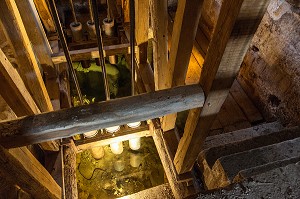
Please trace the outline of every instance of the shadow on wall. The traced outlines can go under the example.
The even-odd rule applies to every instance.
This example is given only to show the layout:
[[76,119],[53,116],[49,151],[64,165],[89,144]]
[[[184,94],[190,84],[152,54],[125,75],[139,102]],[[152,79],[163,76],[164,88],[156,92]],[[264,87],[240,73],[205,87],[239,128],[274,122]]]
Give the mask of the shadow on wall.
[[268,10],[263,19],[254,37],[251,45],[246,55],[242,64],[238,79],[243,88],[251,99],[253,100],[260,109],[267,121],[278,119],[285,124],[296,125],[300,125],[300,69],[299,65],[300,61],[300,12],[299,8],[293,7],[285,1],[275,0],[271,0]]

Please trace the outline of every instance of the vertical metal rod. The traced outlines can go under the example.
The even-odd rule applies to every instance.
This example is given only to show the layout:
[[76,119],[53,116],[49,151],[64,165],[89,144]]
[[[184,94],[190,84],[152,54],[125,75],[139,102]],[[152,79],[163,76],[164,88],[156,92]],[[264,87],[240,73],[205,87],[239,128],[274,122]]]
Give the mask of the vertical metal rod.
[[90,17],[91,23],[94,24],[94,20],[92,6],[91,0],[88,0],[88,2]]
[[102,35],[101,34],[99,21],[97,0],[92,0],[92,4],[93,14],[95,26],[97,38],[98,47],[100,60],[100,64],[102,68],[102,72],[103,76],[105,93],[106,97],[106,100],[110,100],[110,94],[108,82],[107,75],[104,58],[103,49]]
[[130,0],[130,43],[131,61],[131,95],[134,96],[135,94],[135,4],[134,0]]
[[109,4],[110,6],[109,0],[105,1],[107,2],[107,19],[110,23],[111,20],[111,15],[110,8]]
[[60,40],[68,65],[69,72],[70,72],[75,83],[75,85],[79,99],[81,106],[83,103],[83,98],[81,93],[80,88],[76,74],[74,69],[73,66],[70,54],[68,49],[66,40],[60,21],[58,13],[56,8],[55,1],[56,0],[48,0],[50,9],[52,13],[53,17]]
[[71,8],[72,13],[74,20],[75,24],[79,24],[78,23],[75,11],[73,3],[73,0],[69,0],[69,1]]

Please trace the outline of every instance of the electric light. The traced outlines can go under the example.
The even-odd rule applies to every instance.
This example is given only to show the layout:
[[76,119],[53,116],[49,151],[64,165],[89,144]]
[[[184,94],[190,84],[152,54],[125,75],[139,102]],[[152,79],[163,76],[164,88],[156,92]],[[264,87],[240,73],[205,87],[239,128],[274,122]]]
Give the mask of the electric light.
[[111,127],[105,128],[106,131],[110,133],[114,133],[120,130],[120,126],[113,126]]
[[99,130],[94,130],[89,132],[83,133],[83,134],[85,138],[91,138],[97,135],[98,131]]
[[110,146],[112,153],[117,154],[117,155],[122,153],[123,151],[123,143],[121,142],[114,142],[116,143],[111,143]]
[[100,158],[104,157],[105,152],[104,151],[103,147],[101,146],[96,146],[98,147],[94,147],[90,149],[91,155],[92,155],[94,159],[102,159]]
[[140,126],[141,124],[141,122],[134,122],[132,123],[128,123],[127,126],[129,126],[131,128],[136,128]]
[[141,142],[140,144],[141,140],[140,142],[141,139],[138,137],[139,138],[134,138],[129,140],[129,145],[130,149],[135,150],[141,149],[140,148]]

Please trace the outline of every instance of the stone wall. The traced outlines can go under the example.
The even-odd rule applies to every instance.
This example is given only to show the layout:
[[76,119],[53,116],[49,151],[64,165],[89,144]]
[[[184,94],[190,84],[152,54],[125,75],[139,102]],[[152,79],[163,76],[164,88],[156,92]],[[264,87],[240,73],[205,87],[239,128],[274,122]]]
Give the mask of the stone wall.
[[292,6],[284,0],[271,0],[269,7],[254,37],[251,45],[242,64],[238,79],[243,88],[249,96],[258,106],[267,120],[271,120],[278,119],[285,124],[296,125],[300,125],[300,9]]

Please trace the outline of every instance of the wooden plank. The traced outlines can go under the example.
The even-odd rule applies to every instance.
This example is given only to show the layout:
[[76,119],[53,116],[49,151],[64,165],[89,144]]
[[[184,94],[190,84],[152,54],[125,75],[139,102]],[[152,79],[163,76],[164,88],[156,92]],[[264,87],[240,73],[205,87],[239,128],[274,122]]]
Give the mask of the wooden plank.
[[174,163],[179,174],[189,171],[192,167],[201,149],[201,148],[215,118],[227,96],[244,57],[246,51],[267,7],[269,0],[260,1],[258,0],[253,1],[247,0],[235,0],[233,1],[223,1],[221,6],[219,15],[212,39],[205,59],[200,80],[200,84],[202,85],[207,96],[207,98],[200,114],[200,109],[191,111],[189,115],[185,129],[184,135],[180,141],[178,149],[175,156]]
[[167,85],[166,81],[170,72],[167,66],[168,62],[168,18],[167,5],[167,1],[152,0],[151,5],[151,17],[153,36],[153,58],[154,76],[155,90],[159,90],[168,88],[172,87]]
[[47,5],[47,4],[46,0],[34,0],[34,2],[36,6],[37,10],[45,28],[47,31],[48,32],[54,32],[56,31],[55,27],[55,23],[54,22],[51,14]]
[[11,149],[7,150],[0,146],[0,170],[1,176],[8,180],[10,182],[14,184],[15,183],[27,192],[31,194],[34,198],[61,198],[61,190],[60,188],[47,171],[34,157],[26,147]]
[[189,194],[186,184],[177,181],[176,177],[174,173],[175,168],[172,161],[169,156],[167,150],[164,140],[163,136],[163,132],[161,128],[159,128],[156,124],[155,120],[152,125],[154,126],[150,129],[152,136],[153,134],[153,139],[156,147],[163,166],[166,175],[171,189],[173,193],[175,198],[178,199],[187,197]]
[[[164,88],[169,88],[173,86],[179,86],[185,84],[186,76],[188,69],[190,59],[198,27],[199,20],[201,15],[201,11],[203,0],[179,0],[174,22],[171,41],[170,56],[167,67],[164,71],[165,72],[163,82]],[[174,114],[168,115],[163,118],[162,127],[165,132],[175,127],[176,117],[176,113]]]
[[[0,74],[3,76],[0,79],[0,92],[2,96],[12,109],[17,116],[19,117],[28,115],[32,115],[41,113],[27,89],[19,74],[16,70],[11,64],[0,48]],[[53,141],[49,142],[40,144],[44,150],[48,150],[57,151],[59,147],[57,142]]]
[[[60,188],[48,172],[38,161],[26,147],[18,148],[7,150],[0,146],[0,173],[1,177],[5,179],[6,183],[16,185],[30,194],[35,198],[61,198],[61,190]],[[16,118],[16,117],[2,98],[0,96],[0,119],[7,119]]]
[[14,147],[25,146],[31,144],[43,142],[50,140],[68,137],[97,129],[102,129],[113,126],[125,124],[132,122],[141,121],[159,117],[173,112],[185,110],[201,106],[204,102],[204,95],[199,85],[190,85],[163,90],[145,94],[116,99],[108,101],[56,111],[54,112],[43,113],[38,115],[24,117],[16,120],[0,123],[0,144],[9,148]]
[[1,95],[12,109],[14,112],[18,117],[28,115],[32,115],[40,112],[39,108],[36,105],[30,94],[25,86],[25,85],[16,69],[12,66],[8,59],[5,55],[1,48],[0,50],[0,72],[1,76],[0,81],[0,91]]
[[[74,61],[88,60],[92,59],[99,58],[99,53],[98,48],[90,48],[86,49],[76,50],[70,51],[70,54],[73,62]],[[106,46],[103,47],[105,57],[112,55],[121,54],[128,54],[130,53],[129,44],[127,43],[123,44],[121,44]],[[61,53],[56,53],[52,54],[52,60],[54,64],[57,64],[66,62],[66,57],[65,57],[63,52],[59,52]]]
[[78,197],[77,183],[76,172],[76,151],[74,150],[75,146],[73,141],[72,141],[68,144],[62,146],[63,150],[64,176],[65,191],[64,195],[66,199],[77,199]]
[[137,45],[139,49],[136,55],[139,64],[140,63],[146,63],[147,61],[147,55],[148,39],[149,19],[150,14],[149,11],[149,6],[150,0],[135,0],[135,36]]
[[241,109],[248,119],[250,123],[255,123],[261,121],[263,121],[263,118],[259,111],[252,102],[244,91],[239,84],[237,80],[235,80],[230,90],[230,92],[233,97]]
[[18,9],[14,0],[5,0],[0,2],[0,10],[2,14],[0,16],[0,23],[8,40],[11,43],[18,62],[18,66],[19,73],[23,80],[26,86],[36,103],[39,108],[42,112],[53,111],[52,105],[42,78],[37,61],[23,23]]
[[170,54],[170,58],[168,63],[168,67],[172,76],[169,76],[167,84],[168,87],[175,86],[184,85],[187,70],[197,30],[199,21],[201,15],[201,11],[203,0],[179,0],[174,23],[172,35]]
[[37,57],[39,62],[43,67],[44,70],[48,68],[53,69],[54,66],[52,62],[51,57],[52,51],[49,43],[45,33],[39,17],[35,6],[33,0],[25,0],[27,1],[20,0],[16,0],[16,3],[21,16],[27,33],[31,43],[32,43],[35,54]]

